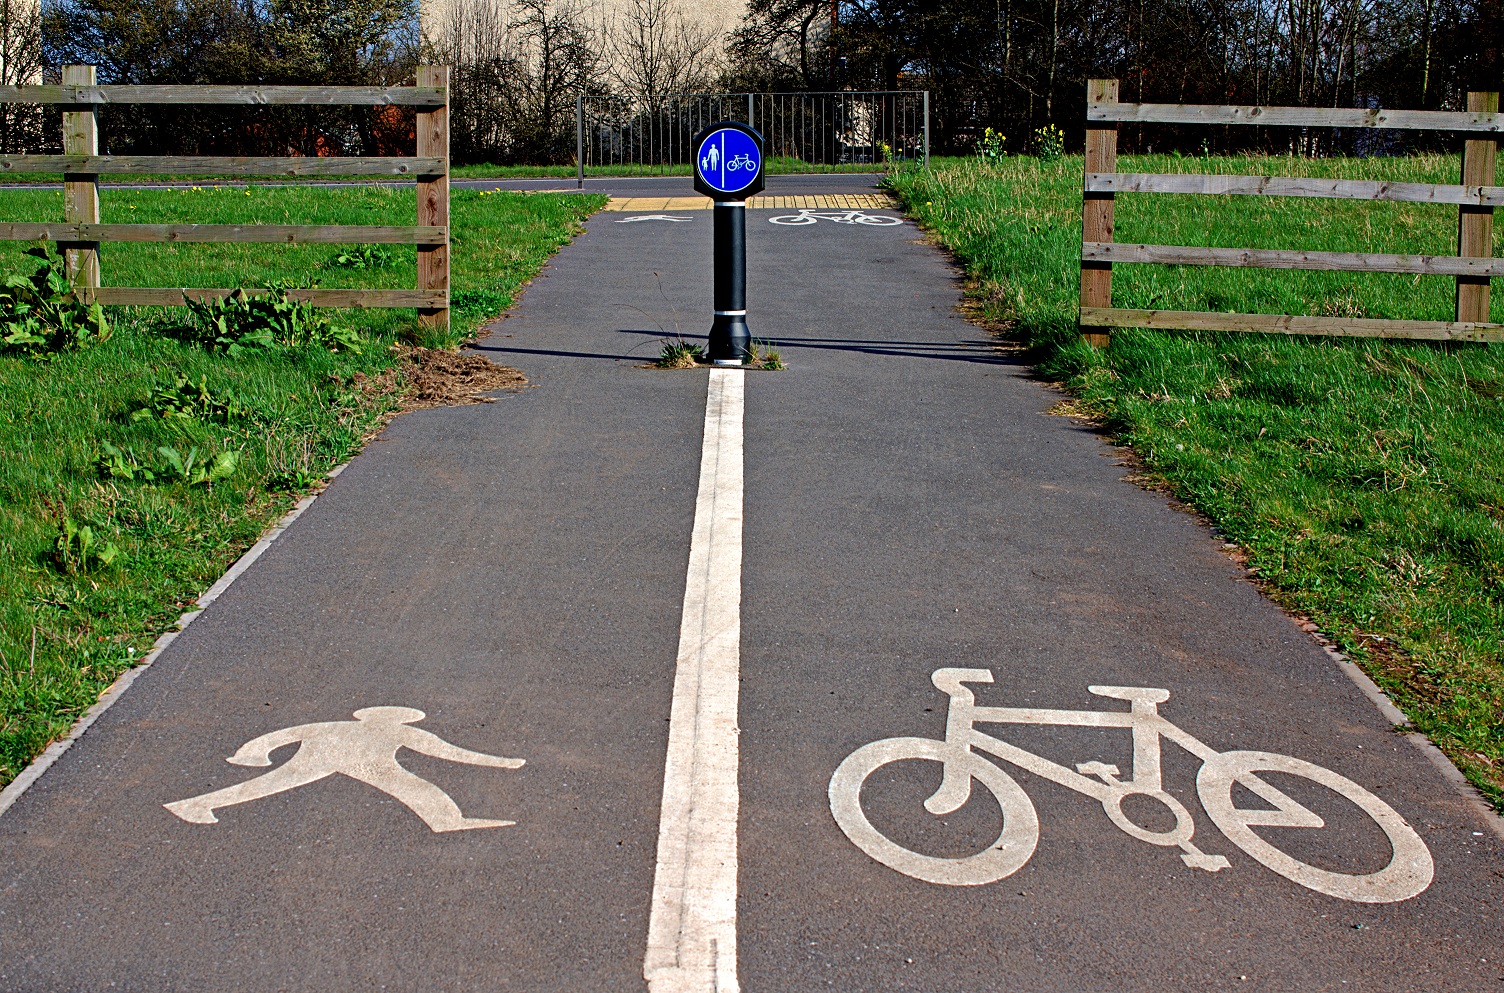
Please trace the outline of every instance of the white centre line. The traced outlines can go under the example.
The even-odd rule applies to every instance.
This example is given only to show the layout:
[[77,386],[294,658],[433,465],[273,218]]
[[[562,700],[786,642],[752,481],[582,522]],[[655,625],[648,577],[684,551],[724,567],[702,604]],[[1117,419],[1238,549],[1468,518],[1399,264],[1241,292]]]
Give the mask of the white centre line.
[[744,372],[736,369],[710,370],[700,478],[690,552],[670,723],[656,867],[644,971],[651,993],[739,993],[736,963],[739,654],[743,509],[743,442]]

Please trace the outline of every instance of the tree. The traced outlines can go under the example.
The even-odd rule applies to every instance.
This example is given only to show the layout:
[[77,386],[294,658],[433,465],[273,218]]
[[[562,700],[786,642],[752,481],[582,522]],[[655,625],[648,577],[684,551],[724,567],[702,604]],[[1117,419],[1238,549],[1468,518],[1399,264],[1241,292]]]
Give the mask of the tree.
[[744,22],[729,38],[727,49],[731,64],[730,75],[733,86],[770,90],[832,90],[837,84],[830,56],[830,0],[749,0]]
[[554,163],[571,161],[574,149],[574,113],[576,96],[600,85],[604,75],[599,33],[587,23],[583,9],[570,0],[456,0],[444,20],[432,26],[423,42],[426,60],[451,65],[451,153],[460,161]]
[[[417,0],[48,0],[42,11],[45,62],[50,65],[94,64],[102,83],[367,85],[397,82],[411,75],[416,58]],[[192,107],[138,105],[110,107],[100,113],[101,146],[109,152],[233,154],[376,150],[379,111],[368,108],[217,108],[211,113]]]
[[689,92],[709,86],[712,63],[716,56],[717,32],[705,23],[688,19],[674,0],[626,0],[625,6],[604,31],[610,62],[610,78],[621,90],[644,97],[651,103],[664,94]]
[[[42,82],[42,53],[40,7],[32,0],[0,0],[0,85],[17,85]],[[38,150],[43,142],[43,116],[39,107],[20,104],[0,104],[0,153],[15,154]]]

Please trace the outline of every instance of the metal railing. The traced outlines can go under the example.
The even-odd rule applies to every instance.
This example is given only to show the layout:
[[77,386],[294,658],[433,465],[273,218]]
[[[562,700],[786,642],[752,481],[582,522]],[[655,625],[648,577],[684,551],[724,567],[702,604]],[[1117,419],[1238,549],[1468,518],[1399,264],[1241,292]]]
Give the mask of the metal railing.
[[618,174],[668,175],[689,171],[694,134],[717,120],[743,120],[763,134],[770,171],[791,172],[807,166],[860,169],[894,161],[919,161],[929,165],[929,96],[928,91],[671,94],[657,97],[585,95],[577,98],[577,167],[580,184],[587,175]]

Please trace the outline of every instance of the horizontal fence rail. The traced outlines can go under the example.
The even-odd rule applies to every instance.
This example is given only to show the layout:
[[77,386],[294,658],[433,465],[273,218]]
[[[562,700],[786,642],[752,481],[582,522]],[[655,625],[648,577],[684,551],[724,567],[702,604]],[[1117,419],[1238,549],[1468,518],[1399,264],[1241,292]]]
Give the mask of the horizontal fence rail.
[[587,174],[626,169],[665,173],[690,167],[693,137],[708,124],[727,119],[748,123],[763,136],[766,157],[825,167],[876,165],[888,160],[929,161],[928,92],[922,91],[776,93],[690,93],[654,97],[586,95],[576,100],[578,175],[581,181]]
[[[287,297],[318,307],[343,308],[442,308],[447,306],[447,293],[442,290],[381,289],[334,289],[305,288],[287,290]],[[245,289],[101,287],[78,291],[82,300],[107,305],[155,306],[182,306],[187,300],[200,301],[223,298],[242,292],[252,297],[269,294],[270,290]]]
[[[1494,186],[1498,141],[1488,136],[1504,128],[1496,93],[1469,93],[1467,112],[1395,111],[1353,109],[1119,104],[1117,80],[1090,80],[1084,165],[1079,321],[1083,336],[1093,344],[1106,345],[1110,327],[1127,327],[1504,342],[1504,324],[1489,323],[1490,278],[1504,275],[1504,259],[1493,258],[1492,217],[1494,207],[1504,202],[1504,187]],[[1453,185],[1294,177],[1116,173],[1116,131],[1120,122],[1430,129],[1466,133],[1460,183]],[[1457,205],[1459,214],[1458,254],[1445,256],[1128,244],[1114,242],[1114,204],[1118,193],[1287,196]],[[1131,309],[1112,307],[1112,268],[1115,263],[1235,267],[1452,276],[1456,281],[1455,321],[1443,322]]]
[[[0,158],[0,177],[8,173],[62,173],[64,181],[64,223],[0,223],[0,241],[57,241],[76,294],[85,301],[116,305],[180,306],[189,301],[225,297],[237,290],[205,288],[102,287],[100,275],[100,245],[109,243],[416,244],[419,253],[417,289],[297,289],[287,295],[315,306],[416,308],[422,323],[447,327],[449,316],[449,196],[448,67],[419,66],[416,86],[391,87],[95,85],[95,66],[67,66],[60,86],[0,86],[0,103],[62,104],[64,155],[19,155]],[[119,156],[99,155],[96,107],[110,104],[366,106],[410,106],[416,108],[416,155],[403,157],[335,157]],[[416,178],[418,225],[100,224],[98,176],[126,173],[154,175],[251,176],[398,176]]]
[[0,241],[110,242],[159,243],[190,242],[202,243],[385,244],[441,245],[447,243],[448,229],[438,226],[387,226],[171,224],[83,224],[66,223],[0,223]]
[[1134,104],[1095,102],[1088,105],[1087,120],[1091,122],[1277,126],[1310,128],[1315,127],[1363,128],[1499,133],[1504,130],[1504,116],[1494,112],[1454,112],[1344,108],[1328,108],[1151,104]]
[[1504,205],[1504,187],[1448,185],[1295,177],[1246,176],[1183,174],[1158,174],[1088,173],[1085,182],[1085,192],[1102,192],[1231,195],[1258,195],[1284,197],[1302,197],[1489,206]]
[[346,157],[290,156],[273,157],[17,155],[0,157],[0,175],[11,173],[63,173],[303,177],[342,176],[436,176],[444,173],[444,159],[435,157]]
[[1216,331],[1256,331],[1288,334],[1490,342],[1504,342],[1504,325],[1470,322],[1418,321],[1403,320],[1287,315],[1247,314],[1092,307],[1081,309],[1082,323],[1097,326]]
[[1201,266],[1446,275],[1504,276],[1504,259],[1288,250],[1201,247],[1087,242],[1082,245],[1082,260],[1115,262]]
[[288,245],[440,245],[448,243],[448,228],[427,226],[388,226],[384,224],[360,224],[354,227],[335,224],[68,224],[0,224],[0,241],[197,242],[235,242],[239,244]]
[[436,108],[446,106],[447,99],[444,87],[295,86],[157,85],[20,85],[0,86],[0,104],[54,104],[75,105],[146,104],[347,106],[408,106]]

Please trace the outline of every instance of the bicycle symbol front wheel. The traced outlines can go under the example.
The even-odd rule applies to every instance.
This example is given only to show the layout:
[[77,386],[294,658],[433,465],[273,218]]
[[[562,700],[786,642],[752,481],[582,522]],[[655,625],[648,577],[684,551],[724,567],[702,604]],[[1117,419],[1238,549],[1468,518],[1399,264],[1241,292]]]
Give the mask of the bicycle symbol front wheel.
[[895,226],[902,224],[902,219],[898,217],[883,215],[874,215],[860,214],[852,218],[856,223],[871,226]]
[[[1209,816],[1227,838],[1266,867],[1300,885],[1337,898],[1366,903],[1400,902],[1420,894],[1431,884],[1435,866],[1426,844],[1393,808],[1360,785],[1328,769],[1286,755],[1252,751],[1230,751],[1215,756],[1202,766],[1197,779],[1198,794]],[[1235,782],[1258,793],[1259,787],[1272,785],[1248,778],[1267,771],[1305,778],[1337,793],[1360,808],[1385,833],[1392,848],[1392,860],[1382,869],[1368,874],[1351,874],[1325,870],[1302,862],[1276,848],[1253,831],[1253,825],[1272,823],[1270,810],[1238,810],[1231,796]],[[1313,827],[1322,825],[1317,817]]]
[[[1018,783],[997,766],[972,753],[933,739],[905,737],[875,741],[854,751],[835,769],[828,791],[832,815],[849,840],[873,859],[903,874],[932,883],[946,885],[986,885],[1013,874],[1029,860],[1038,844],[1039,824],[1035,808]],[[893,762],[917,759],[962,764],[962,769],[991,793],[1003,815],[1003,828],[997,839],[981,852],[956,859],[923,855],[897,844],[873,826],[861,806],[862,785],[878,769]]]

